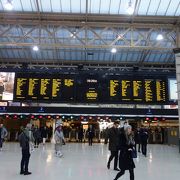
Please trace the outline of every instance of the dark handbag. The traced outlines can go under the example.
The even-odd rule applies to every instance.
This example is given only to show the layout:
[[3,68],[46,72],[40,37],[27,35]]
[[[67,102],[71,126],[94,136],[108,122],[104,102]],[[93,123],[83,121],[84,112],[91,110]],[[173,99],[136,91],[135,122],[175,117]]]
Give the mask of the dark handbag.
[[132,158],[137,158],[137,151],[134,149],[132,149],[131,154]]

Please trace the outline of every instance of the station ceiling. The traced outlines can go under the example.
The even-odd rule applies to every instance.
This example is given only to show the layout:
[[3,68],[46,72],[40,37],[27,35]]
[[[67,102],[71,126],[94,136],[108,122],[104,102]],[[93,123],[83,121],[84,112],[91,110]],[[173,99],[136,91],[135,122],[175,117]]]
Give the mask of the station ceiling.
[[[173,52],[173,48],[180,47],[180,0],[89,0],[12,0],[13,9],[10,11],[5,10],[5,4],[8,0],[0,0],[0,63],[5,64],[10,63],[14,64],[23,63],[35,64],[42,63],[46,64],[81,63],[106,64],[127,64],[143,66],[144,65],[164,65],[162,66],[174,65],[175,61]],[[127,13],[130,5],[133,9],[133,14]],[[39,51],[34,51],[33,48],[35,45],[39,47]],[[112,53],[112,48],[117,51]],[[161,37],[157,40],[159,34]]]

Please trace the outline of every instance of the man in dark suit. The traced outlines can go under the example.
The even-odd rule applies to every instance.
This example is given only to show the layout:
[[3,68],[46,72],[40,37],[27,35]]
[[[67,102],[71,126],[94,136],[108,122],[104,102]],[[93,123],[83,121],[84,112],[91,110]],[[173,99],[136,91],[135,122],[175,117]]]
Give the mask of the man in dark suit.
[[111,155],[110,156],[107,164],[107,168],[110,169],[110,164],[114,157],[114,170],[119,171],[119,169],[117,167],[118,158],[119,144],[119,132],[118,125],[119,127],[119,122],[115,121],[113,127],[108,130],[107,136],[109,140],[109,150],[111,151]]
[[148,138],[148,136],[149,138],[148,133],[146,129],[142,129],[141,136],[141,143],[142,153],[146,158],[147,154],[147,148]]

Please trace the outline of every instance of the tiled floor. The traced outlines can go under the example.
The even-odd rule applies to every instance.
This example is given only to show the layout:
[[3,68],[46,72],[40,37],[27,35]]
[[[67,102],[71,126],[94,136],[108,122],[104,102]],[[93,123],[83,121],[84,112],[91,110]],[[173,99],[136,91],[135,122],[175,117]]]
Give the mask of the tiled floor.
[[[29,169],[33,174],[28,176],[19,175],[19,165],[21,157],[21,153],[20,149],[19,144],[15,143],[6,143],[4,149],[0,154],[0,180],[19,180],[23,179],[30,180],[73,180],[113,180],[117,172],[107,169],[106,165],[109,154],[107,147],[107,145],[101,144],[94,144],[93,146],[89,146],[86,144],[67,144],[63,146],[63,150],[64,156],[60,158],[54,156],[54,144],[46,144],[44,149],[41,145],[36,151],[32,153]],[[180,155],[178,152],[178,148],[164,145],[148,145],[148,157],[144,157],[140,154],[135,161],[136,165],[135,174],[135,180],[179,180],[180,176]],[[129,175],[128,170],[125,175],[119,179],[125,180],[129,180]]]

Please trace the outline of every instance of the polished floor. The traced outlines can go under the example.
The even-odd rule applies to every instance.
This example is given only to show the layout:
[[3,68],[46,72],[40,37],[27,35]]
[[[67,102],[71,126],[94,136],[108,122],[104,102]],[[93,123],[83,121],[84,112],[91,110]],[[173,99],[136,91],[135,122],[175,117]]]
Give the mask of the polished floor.
[[[113,180],[117,172],[113,171],[112,169],[108,170],[106,167],[106,163],[109,155],[107,145],[101,144],[94,144],[93,146],[89,146],[86,144],[66,144],[63,148],[63,152],[64,156],[60,158],[54,156],[54,144],[46,144],[44,148],[41,146],[32,153],[30,161],[29,169],[33,174],[28,176],[19,175],[19,164],[21,157],[21,153],[20,148],[18,143],[6,143],[2,152],[0,152],[0,180],[43,180],[100,180]],[[143,157],[140,153],[137,159],[135,159],[136,168],[135,171],[135,180],[178,180],[180,176],[180,155],[176,146],[156,145],[148,145],[148,157]],[[128,172],[119,180],[129,180],[129,173]],[[113,167],[113,163],[111,166]]]

